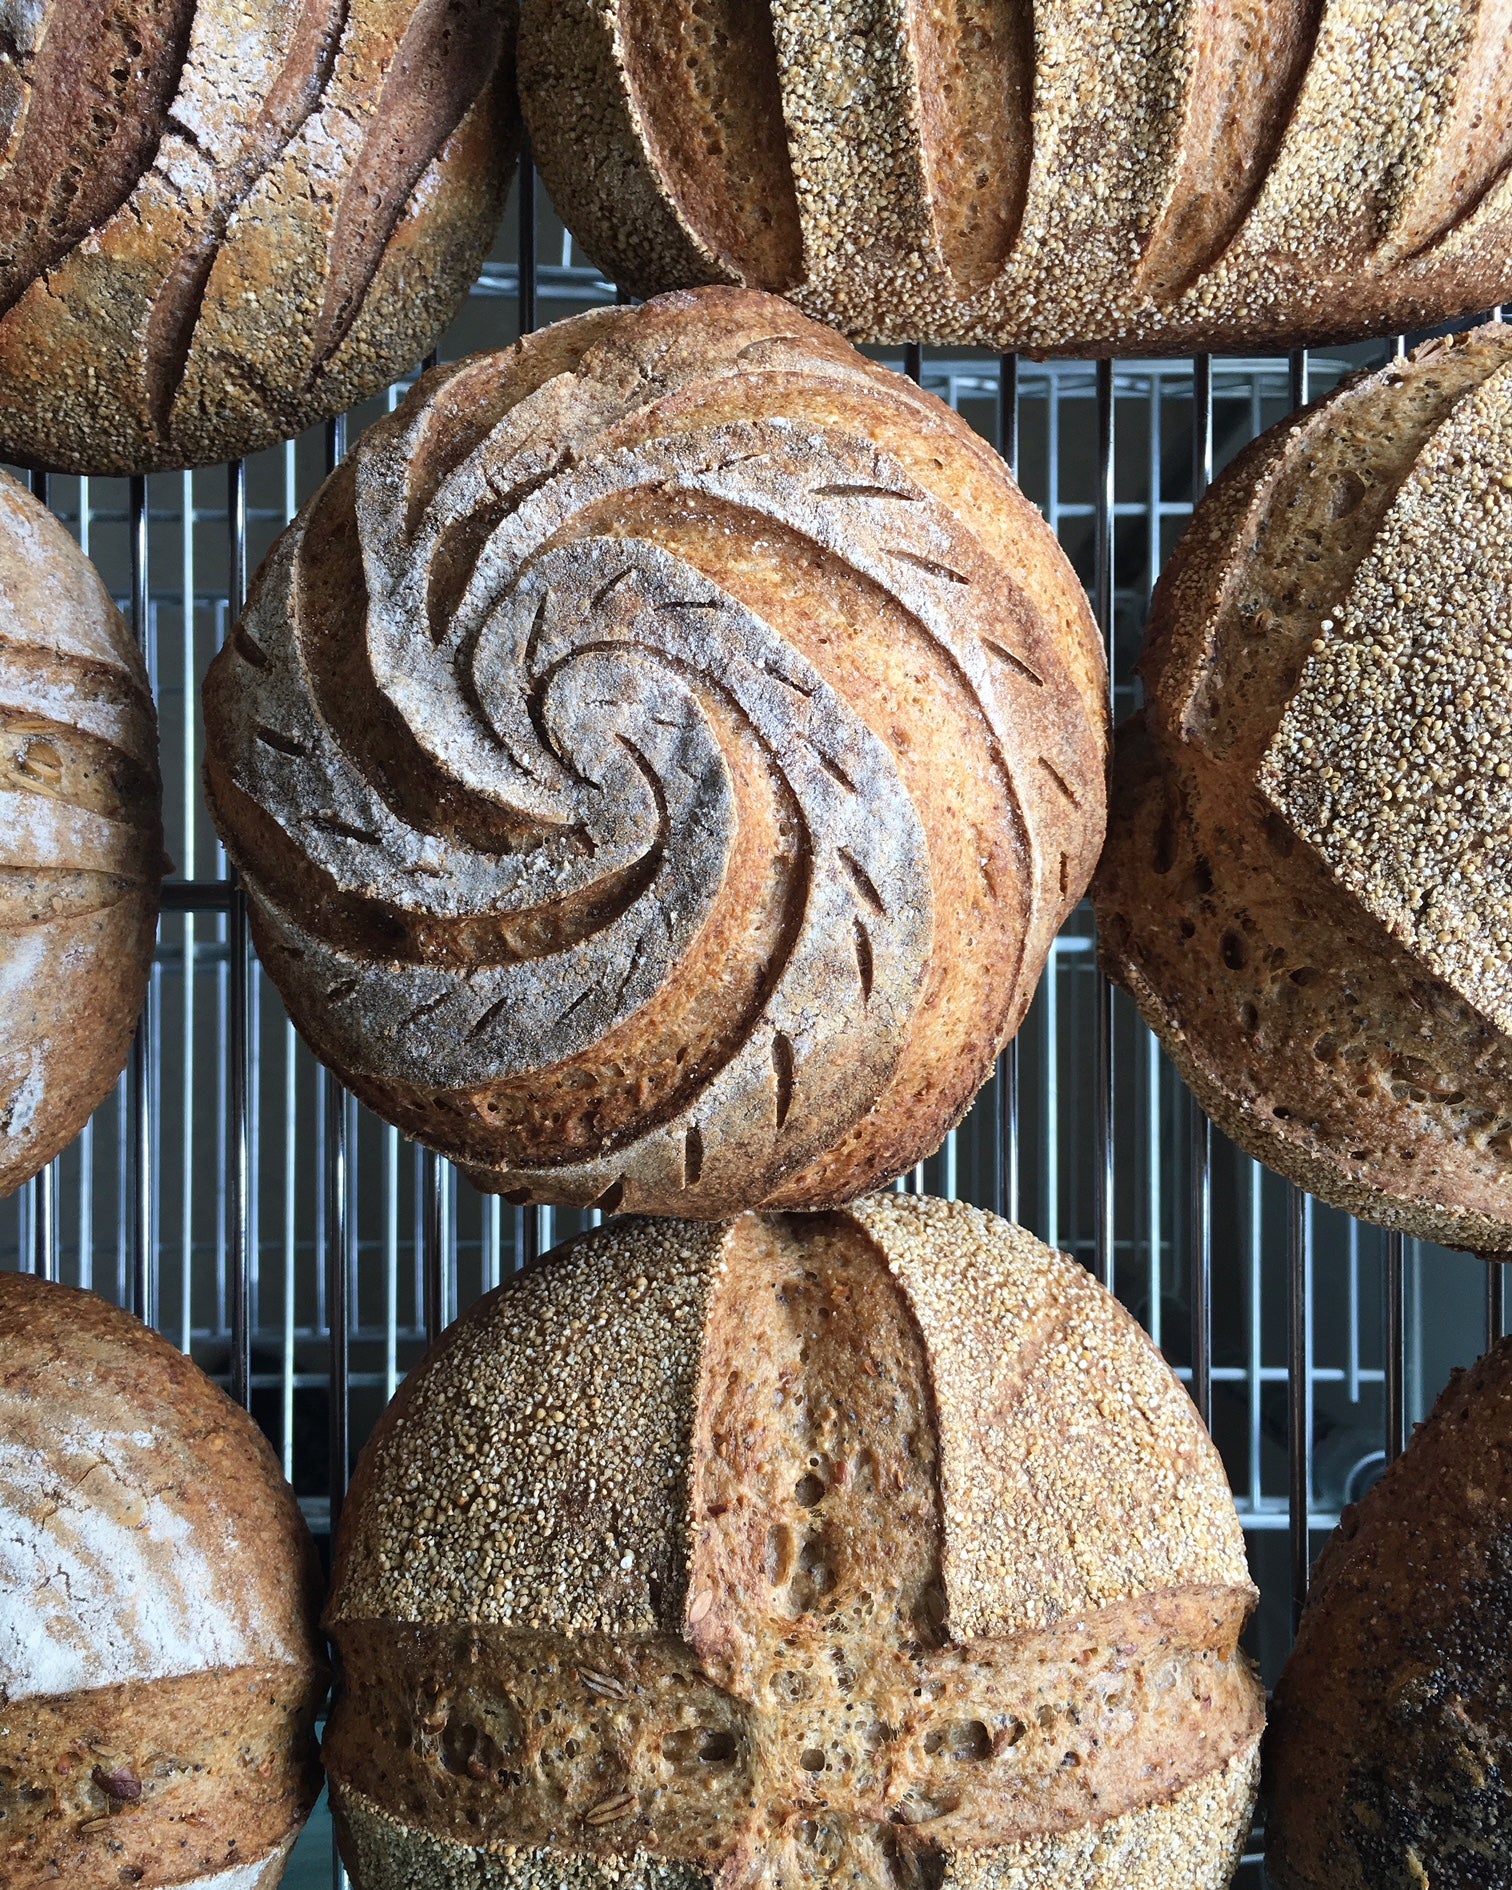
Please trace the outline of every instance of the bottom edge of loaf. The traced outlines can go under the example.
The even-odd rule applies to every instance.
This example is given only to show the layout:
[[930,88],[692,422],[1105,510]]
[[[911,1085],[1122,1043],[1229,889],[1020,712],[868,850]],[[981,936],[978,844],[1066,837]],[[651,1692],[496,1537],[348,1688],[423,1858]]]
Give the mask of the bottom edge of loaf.
[[[1164,1801],[1111,1819],[1102,1825],[949,1856],[943,1884],[965,1890],[1225,1890],[1243,1854],[1258,1789],[1261,1735],[1256,1734],[1225,1762]],[[593,1858],[555,1849],[504,1845],[473,1846],[409,1825],[360,1792],[331,1779],[331,1801],[342,1858],[357,1890],[707,1890],[714,1877],[698,1865],[635,1850],[616,1858]]]

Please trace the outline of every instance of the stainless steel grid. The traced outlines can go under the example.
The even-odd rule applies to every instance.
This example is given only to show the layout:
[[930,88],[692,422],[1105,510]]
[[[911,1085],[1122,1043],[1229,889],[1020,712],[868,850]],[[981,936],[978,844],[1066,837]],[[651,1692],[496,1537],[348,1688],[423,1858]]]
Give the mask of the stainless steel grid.
[[[317,1535],[328,1538],[356,1448],[427,1340],[478,1293],[594,1216],[508,1208],[368,1114],[307,1054],[251,954],[244,902],[207,821],[199,786],[198,680],[234,618],[254,565],[362,425],[403,396],[403,386],[320,433],[226,468],[143,480],[33,480],[105,573],[145,651],[161,713],[171,877],[146,1009],[128,1071],[74,1146],[0,1209],[0,1263],[91,1286],[148,1317],[251,1407],[273,1441]],[[1096,967],[1090,916],[1083,907],[1060,938],[1026,1026],[965,1124],[898,1186],[967,1197],[1008,1214],[1083,1261],[1133,1308],[1186,1381],[1224,1452],[1263,1598],[1252,1641],[1269,1681],[1280,1669],[1319,1539],[1401,1443],[1454,1365],[1469,1361],[1505,1324],[1503,1271],[1350,1221],[1265,1173],[1207,1127],[1150,1035]],[[1237,447],[1380,349],[1273,358],[1055,363],[911,349],[890,357],[998,442],[1085,578],[1110,651],[1115,713],[1136,706],[1133,668],[1150,590],[1195,498]],[[498,248],[440,351],[446,359],[618,294],[574,252],[526,169]],[[287,1882],[297,1890],[344,1882],[318,1818],[297,1851]],[[1256,1854],[1239,1882],[1264,1881]]]

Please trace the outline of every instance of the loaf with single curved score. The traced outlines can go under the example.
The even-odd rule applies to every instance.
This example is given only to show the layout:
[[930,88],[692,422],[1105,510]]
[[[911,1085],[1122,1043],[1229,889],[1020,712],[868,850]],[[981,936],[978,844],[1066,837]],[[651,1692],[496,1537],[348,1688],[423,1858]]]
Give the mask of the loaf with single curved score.
[[324,1751],[341,1849],[358,1890],[610,1890],[616,1885],[763,1890],[821,1881],[878,1890],[1220,1890],[1231,1881],[1253,1806],[1264,1691],[1237,1641],[1256,1598],[1224,1469],[1183,1388],[1126,1311],[1080,1267],[1012,1225],[964,1204],[886,1194],[825,1215],[746,1215],[722,1226],[623,1217],[560,1250],[469,1309],[411,1375],[364,1449],[342,1517],[327,1619],[342,1665]]
[[1278,1684],[1266,1759],[1267,1869],[1280,1890],[1478,1890],[1512,1881],[1512,1823],[1508,1817],[1506,1782],[1512,1736],[1512,1657],[1506,1627],[1512,1601],[1512,1341],[1504,1338],[1468,1372],[1457,1372],[1404,1453],[1358,1504],[1347,1509],[1316,1567],[1294,1650]]
[[1512,551],[1512,330],[1494,324],[1355,380],[1254,443],[1206,497],[1158,587],[1143,661],[1148,704],[1117,736],[1110,838],[1095,890],[1102,952],[1215,1122],[1250,1154],[1337,1207],[1413,1235],[1490,1253],[1512,1250],[1512,638],[1503,577]]
[[558,210],[599,264],[640,295],[716,281],[780,291],[858,341],[964,343],[1075,354],[1267,347],[1424,327],[1499,304],[1512,290],[1512,18],[1503,0],[1100,0],[651,0],[523,0],[521,89],[534,152]]
[[0,41],[0,455],[23,463],[76,473],[140,473],[230,459],[284,439],[355,404],[415,365],[433,346],[473,282],[501,214],[517,139],[510,0],[126,0],[45,0],[9,8]]
[[214,815],[248,887],[260,954],[308,1041],[378,1113],[518,1198],[718,1217],[750,1204],[843,1200],[924,1157],[965,1109],[1025,1011],[1054,934],[1089,878],[1104,824],[1103,660],[1081,585],[996,455],[947,409],[774,298],[717,289],[581,316],[496,354],[436,370],[362,442],[279,543],[206,687],[207,785]]
[[313,1541],[272,1451],[248,1415],[163,1337],[97,1296],[24,1274],[0,1273],[0,1805],[5,1890],[121,1890],[272,1890],[321,1786],[312,1727],[328,1681],[316,1620],[320,1579]]
[[13,1191],[71,1141],[121,1073],[144,998],[156,935],[163,858],[156,718],[143,659],[95,569],[62,524],[14,479],[0,473],[0,1197]]

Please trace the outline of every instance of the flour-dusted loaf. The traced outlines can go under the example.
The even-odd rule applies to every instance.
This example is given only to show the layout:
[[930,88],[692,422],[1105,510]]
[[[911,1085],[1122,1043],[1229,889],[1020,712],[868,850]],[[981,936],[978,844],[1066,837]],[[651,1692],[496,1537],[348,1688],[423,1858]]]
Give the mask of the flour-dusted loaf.
[[1251,446],[1205,500],[1157,590],[1143,670],[1148,706],[1118,734],[1110,839],[1095,891],[1104,963],[1132,994],[1208,1113],[1243,1149],[1336,1206],[1414,1235],[1484,1251],[1512,1250],[1512,601],[1512,330],[1490,326],[1355,381]]
[[124,1067],[150,969],[163,865],[156,720],[143,660],[97,573],[64,527],[16,481],[0,472],[0,1197],[10,1192],[70,1142]]
[[1512,289],[1512,16],[1486,0],[1024,0],[523,0],[519,64],[531,143],[557,208],[599,264],[639,294],[720,281],[780,291],[858,340],[960,343],[1076,353],[1265,347],[1428,325],[1499,303]]
[[121,0],[109,9],[75,0],[32,0],[9,7],[0,39],[0,457],[84,474],[138,472],[216,462],[283,440],[355,403],[414,366],[433,346],[474,279],[501,212],[514,158],[513,0]]
[[1347,1511],[1316,1568],[1296,1644],[1277,1691],[1267,1762],[1267,1866],[1281,1890],[1485,1890],[1512,1882],[1512,1812],[1507,1801],[1512,1742],[1512,1341],[1504,1340],[1468,1373],[1457,1373],[1405,1453],[1358,1505]]
[[569,1245],[471,1308],[407,1381],[364,1451],[342,1519],[328,1620],[344,1674],[324,1748],[344,1856],[359,1890],[595,1890],[599,1886],[955,1885],[990,1890],[1221,1890],[1249,1826],[1264,1696],[1236,1640],[1253,1603],[1238,1519],[1216,1454],[1184,1392],[1138,1326],[1085,1271],[1014,1226],[968,1206],[887,1194],[823,1216],[746,1215],[725,1226],[621,1219]]
[[249,1418],[168,1342],[96,1296],[18,1274],[0,1274],[0,1881],[9,1889],[271,1890],[319,1788],[312,1726],[326,1683],[316,1623],[318,1573],[311,1539],[271,1451]]
[[207,785],[213,814],[248,887],[260,956],[310,1045],[379,1113],[513,1197],[715,1218],[747,1207],[829,1205],[921,1160],[964,1111],[1026,1009],[1054,934],[1087,883],[1104,822],[1104,671],[1084,592],[1048,529],[989,447],[943,405],[770,296],[711,289],[587,315],[427,376],[392,417],[374,426],[277,545],[206,685]]

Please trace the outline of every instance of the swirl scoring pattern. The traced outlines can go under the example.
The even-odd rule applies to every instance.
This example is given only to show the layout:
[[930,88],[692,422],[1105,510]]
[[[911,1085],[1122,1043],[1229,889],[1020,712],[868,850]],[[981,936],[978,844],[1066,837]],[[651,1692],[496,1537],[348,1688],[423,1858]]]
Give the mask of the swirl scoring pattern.
[[844,1199],[923,1156],[966,1106],[1025,1009],[1055,930],[1088,879],[1103,825],[1101,657],[1082,593],[1049,533],[987,448],[946,409],[772,298],[722,289],[577,318],[500,354],[435,371],[326,485],[274,551],[206,690],[211,805],[249,886],[263,959],[316,1050],[378,1110],[494,1187],[529,1198],[718,1216],[753,1203]]

